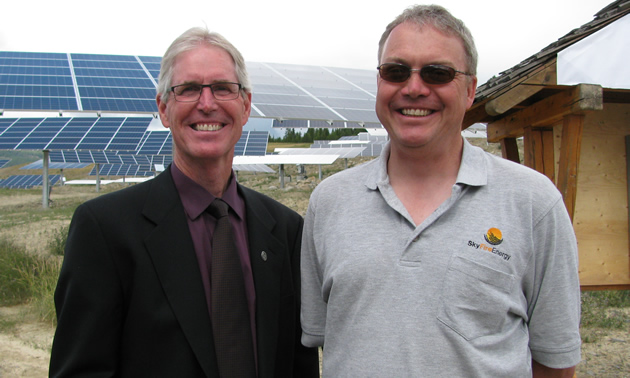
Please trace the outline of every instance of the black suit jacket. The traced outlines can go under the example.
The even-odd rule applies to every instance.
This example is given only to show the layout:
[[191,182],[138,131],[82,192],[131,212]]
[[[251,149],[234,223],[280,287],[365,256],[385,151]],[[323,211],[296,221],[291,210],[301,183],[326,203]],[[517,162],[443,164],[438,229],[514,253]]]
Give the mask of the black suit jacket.
[[[218,377],[211,325],[199,268],[183,207],[169,169],[154,179],[86,202],[76,209],[70,228],[63,265],[55,294],[58,324],[53,344],[50,368],[50,376],[194,377]],[[301,332],[299,321],[299,260],[303,220],[298,214],[268,197],[239,185],[239,190],[245,198],[249,245],[256,295],[256,322],[259,377],[313,377],[319,374],[316,350],[303,347],[300,342]]]

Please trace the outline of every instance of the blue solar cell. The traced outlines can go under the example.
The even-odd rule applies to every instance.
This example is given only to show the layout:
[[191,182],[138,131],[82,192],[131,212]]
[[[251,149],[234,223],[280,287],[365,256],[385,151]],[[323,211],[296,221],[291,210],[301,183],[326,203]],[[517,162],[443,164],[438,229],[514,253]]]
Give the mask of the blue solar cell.
[[103,111],[141,112],[145,112],[156,113],[158,109],[155,100],[129,100],[85,98],[81,100],[82,106],[84,110]]
[[78,156],[76,151],[72,150],[73,151],[64,151],[63,153],[65,162],[81,162]]
[[[55,162],[49,161],[48,168],[51,169],[71,169],[84,168],[90,164],[83,163],[75,163]],[[43,158],[37,161],[22,167],[20,170],[39,169],[43,169]]]
[[52,85],[69,86],[74,85],[70,76],[35,76],[13,75],[0,75],[0,85],[6,84],[9,85]]
[[122,61],[120,62],[129,61],[136,61],[135,56],[119,55],[93,54],[86,54],[73,53],[71,56],[72,60],[92,60],[115,61]]
[[110,61],[103,61],[85,60],[73,59],[73,66],[76,68],[100,68],[121,70],[131,69],[138,70],[142,69],[140,65],[137,61],[130,62]]
[[[21,189],[34,187],[35,186],[42,186],[43,182],[43,178],[42,175],[14,175],[0,182],[0,187]],[[48,175],[50,185],[53,185],[59,181],[61,177],[60,175]]]
[[131,77],[142,78],[147,76],[144,70],[113,70],[109,69],[87,68],[75,68],[75,72],[76,76],[90,76],[113,77]]
[[16,85],[7,85],[3,86],[0,86],[0,96],[20,96],[41,97],[45,96],[47,97],[51,96],[60,97],[75,97],[74,88],[71,86],[36,86],[28,85],[30,86]]
[[59,163],[65,163],[65,160],[62,151],[49,151],[49,160],[52,162]]
[[155,63],[160,64],[161,62],[161,57],[149,56],[139,56],[138,58],[146,65],[150,63]]
[[0,74],[15,75],[47,75],[70,76],[71,74],[69,67],[42,67],[20,66],[0,66]]
[[0,58],[12,58],[35,59],[66,59],[67,55],[63,53],[47,53],[25,52],[1,51],[0,52]]
[[51,110],[55,111],[62,110],[79,110],[75,98],[56,98],[34,97],[22,97],[0,96],[0,109],[32,110]]
[[143,140],[140,145],[137,151],[137,154],[143,154],[152,155],[161,154],[165,146],[168,145],[169,147],[172,142],[170,131],[166,130],[162,131],[154,131],[148,132],[143,136]]
[[294,128],[304,128],[308,127],[309,123],[309,121],[304,119],[296,120],[284,120],[280,121],[275,119],[274,118],[272,127]]
[[0,118],[0,136],[1,136],[3,132],[18,120],[17,118]]
[[161,63],[160,62],[154,63],[147,62],[143,62],[144,65],[148,70],[153,71],[159,71],[161,67]]
[[78,117],[70,120],[65,126],[50,142],[48,146],[49,149],[75,149],[77,146],[99,118],[93,117],[88,118]]
[[33,58],[28,59],[20,58],[0,58],[0,65],[5,66],[30,66],[35,67],[39,66],[52,67],[69,67],[68,59],[55,59]]
[[119,78],[105,77],[107,78],[99,77],[86,77],[82,76],[76,78],[78,86],[90,87],[88,86],[101,87],[108,87],[123,88],[127,87],[132,88],[153,88],[155,96],[155,86],[152,81],[148,78]]
[[80,86],[79,91],[82,98],[105,98],[128,99],[148,99],[155,103],[156,92],[155,88],[141,89],[143,88],[120,88],[98,87],[90,87]]

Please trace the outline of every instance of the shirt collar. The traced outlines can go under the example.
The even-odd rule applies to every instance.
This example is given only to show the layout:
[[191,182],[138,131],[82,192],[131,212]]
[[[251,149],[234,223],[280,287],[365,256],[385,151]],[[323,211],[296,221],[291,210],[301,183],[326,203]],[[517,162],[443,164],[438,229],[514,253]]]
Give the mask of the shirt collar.
[[[171,165],[171,171],[173,179],[186,213],[190,219],[197,219],[216,198],[204,188],[186,175],[173,162]],[[233,170],[227,186],[222,198],[232,209],[241,220],[244,220],[245,210],[245,206],[244,201],[238,193],[237,184]]]
[[[472,145],[464,138],[462,158],[458,172],[456,183],[473,186],[482,186],[487,184],[487,163],[484,155],[485,153],[482,149]],[[390,183],[387,171],[387,163],[389,156],[391,147],[390,142],[387,142],[383,149],[381,154],[375,162],[377,168],[370,171],[366,178],[365,184],[369,189],[376,190],[379,185]]]

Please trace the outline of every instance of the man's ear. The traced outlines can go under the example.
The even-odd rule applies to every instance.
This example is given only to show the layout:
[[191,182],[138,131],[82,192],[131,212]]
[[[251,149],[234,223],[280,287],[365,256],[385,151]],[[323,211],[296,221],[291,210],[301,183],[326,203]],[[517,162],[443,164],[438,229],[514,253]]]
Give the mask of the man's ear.
[[467,87],[467,104],[466,109],[470,108],[474,102],[476,92],[477,82],[477,77],[475,76],[471,76]]
[[159,95],[156,95],[156,101],[160,118],[162,125],[166,128],[170,128],[170,125],[167,114],[167,103],[162,101],[162,97],[161,94],[157,94]]
[[247,91],[243,97],[244,99],[244,115],[243,119],[246,121],[243,123],[246,123],[251,113],[252,93],[247,93]]

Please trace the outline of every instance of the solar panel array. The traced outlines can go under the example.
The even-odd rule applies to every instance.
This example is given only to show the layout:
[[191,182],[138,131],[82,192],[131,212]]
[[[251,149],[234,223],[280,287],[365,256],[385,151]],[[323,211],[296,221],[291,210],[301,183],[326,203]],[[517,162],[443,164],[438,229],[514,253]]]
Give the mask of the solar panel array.
[[341,158],[354,158],[361,155],[365,148],[366,147],[343,147],[335,148],[331,147],[329,148],[295,148],[283,149],[277,150],[279,155],[337,155]]
[[155,83],[160,64],[160,58],[148,57],[84,54],[13,52],[0,52],[0,108],[24,110],[108,111],[127,112],[156,112]]
[[[169,130],[153,130],[147,132],[141,138],[135,153],[115,151],[81,150],[56,150],[50,151],[49,156],[51,162],[68,164],[77,163],[101,163],[99,170],[100,175],[121,176],[147,176],[152,175],[156,165],[168,166],[172,161],[172,136]],[[235,147],[235,156],[264,156],[267,148],[269,132],[265,131],[244,131]],[[96,176],[96,167],[89,173]],[[251,170],[250,168],[238,168],[238,170]],[[0,134],[0,142],[2,137]]]
[[[72,163],[54,162],[50,162],[50,158],[48,168],[51,169],[70,169],[85,168],[90,164],[84,163]],[[38,169],[43,169],[43,158],[37,161],[26,165],[19,169],[23,170]]]
[[2,168],[8,164],[11,160],[12,159],[0,159],[0,168]]
[[50,151],[50,162],[77,163],[84,163],[91,164],[95,163],[104,164],[125,164],[142,165],[140,164],[150,165],[151,161],[150,157],[145,155],[135,155],[128,153],[120,153],[117,151],[94,151],[90,150],[86,151],[68,150],[62,150],[58,151]]
[[147,128],[151,122],[152,117],[41,117],[39,118],[0,118],[0,150],[69,150],[73,149],[82,150],[119,150],[135,151]]
[[[142,139],[136,152],[139,155],[172,155],[172,136],[169,129],[157,130],[148,131]],[[234,156],[250,155],[265,155],[269,137],[269,132],[265,131],[243,131],[239,141],[236,142]]]
[[336,141],[320,140],[313,143],[310,147],[311,149],[334,150],[340,148],[352,148],[361,147],[362,149],[360,156],[379,156],[388,140],[388,137],[384,135],[371,135],[365,131],[355,136],[345,136]]
[[[116,164],[103,164],[105,165],[99,166],[98,175],[103,176],[142,176],[149,177],[154,176],[154,172],[151,170],[151,166],[147,165]],[[89,176],[97,176],[97,168],[96,166],[90,171]]]
[[[26,110],[79,111],[135,113],[157,113],[155,98],[161,57],[114,55],[18,52],[0,52],[0,109],[11,110]],[[292,120],[307,120],[314,123],[304,127],[316,127],[317,120],[322,127],[381,127],[374,110],[376,91],[376,71],[341,68],[267,63],[246,62],[254,89],[251,116],[278,120],[275,126],[284,127],[280,122]]]
[[[34,187],[43,185],[43,175],[14,175],[0,181],[0,187],[6,188],[21,189],[26,189]],[[61,175],[49,175],[49,182],[51,186],[57,183],[61,179]]]

